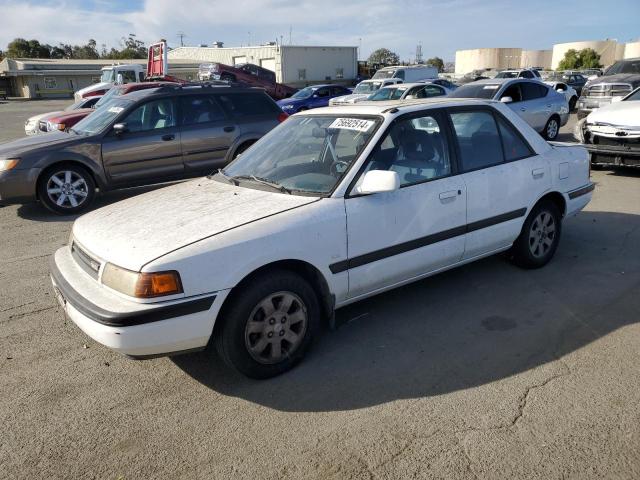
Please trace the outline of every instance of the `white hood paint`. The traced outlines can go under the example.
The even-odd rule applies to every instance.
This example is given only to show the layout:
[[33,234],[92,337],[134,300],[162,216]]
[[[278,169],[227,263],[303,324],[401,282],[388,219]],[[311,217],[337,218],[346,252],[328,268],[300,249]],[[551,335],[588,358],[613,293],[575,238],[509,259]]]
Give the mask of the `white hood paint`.
[[278,213],[314,202],[318,197],[297,196],[234,186],[206,178],[202,178],[149,192],[108,206],[82,216],[73,225],[73,236],[89,253],[100,259],[134,271],[140,270],[144,265],[157,258],[179,248],[217,234]]
[[[334,98],[332,103],[340,104],[345,103],[353,103],[365,100],[372,94],[351,94],[343,96]],[[374,93],[376,92],[371,92]]]
[[587,116],[586,124],[604,123],[619,126],[636,127],[640,127],[640,101],[622,101],[624,102],[613,103],[595,110]]
[[95,91],[100,90],[107,89],[107,90],[113,87],[113,83],[107,82],[100,82],[88,86],[75,92],[74,96],[77,100],[81,99],[84,94]]

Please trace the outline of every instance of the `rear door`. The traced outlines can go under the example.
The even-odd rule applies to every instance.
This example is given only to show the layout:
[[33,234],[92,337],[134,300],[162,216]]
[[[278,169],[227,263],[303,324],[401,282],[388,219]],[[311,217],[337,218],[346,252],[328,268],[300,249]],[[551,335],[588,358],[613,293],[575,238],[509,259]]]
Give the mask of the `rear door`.
[[278,116],[283,112],[274,101],[261,91],[248,91],[240,93],[224,93],[216,94],[216,98],[225,111],[235,123],[238,129],[237,136],[237,142],[243,142],[246,140],[256,140],[278,125]]
[[550,186],[549,163],[534,151],[515,127],[503,116],[490,107],[463,107],[448,109],[457,145],[457,152],[467,192],[466,236],[464,258],[468,259],[508,247],[518,236],[528,209]]
[[224,166],[226,155],[235,138],[239,133],[239,129],[235,122],[224,110],[212,94],[179,96],[179,111],[181,130],[182,156],[186,175],[198,175],[211,173],[216,169]]
[[107,175],[115,186],[121,186],[129,184],[150,183],[184,174],[180,141],[180,133],[177,120],[177,107],[174,98],[162,98],[145,102],[133,108],[120,122],[126,124],[126,131],[120,134],[111,132],[103,138],[102,149],[103,164]]
[[532,127],[538,131],[542,131],[551,115],[552,111],[552,105],[550,101],[547,97],[549,93],[549,88],[541,83],[527,82],[522,82],[520,86],[523,98],[523,105],[526,109],[526,120]]

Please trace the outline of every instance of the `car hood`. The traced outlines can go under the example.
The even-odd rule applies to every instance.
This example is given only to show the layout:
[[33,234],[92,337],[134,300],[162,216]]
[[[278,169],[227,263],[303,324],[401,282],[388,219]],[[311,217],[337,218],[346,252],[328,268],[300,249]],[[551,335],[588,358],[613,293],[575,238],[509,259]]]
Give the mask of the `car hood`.
[[289,98],[285,99],[279,100],[276,103],[281,107],[287,106],[290,105],[297,105],[304,102],[304,101],[308,99],[296,99]]
[[35,123],[45,118],[66,113],[63,111],[56,111],[52,112],[49,112],[37,115],[30,117],[27,121],[27,123]]
[[589,114],[587,118],[587,124],[593,124],[598,123],[609,124],[619,126],[625,126],[640,127],[640,101],[621,101],[598,109]]
[[62,120],[73,119],[77,118],[80,119],[85,117],[95,111],[93,108],[84,108],[82,109],[78,109],[70,111],[60,112],[57,114],[50,117],[49,120],[59,122]]
[[[347,95],[334,98],[334,101],[337,102],[343,103],[348,102],[355,102],[364,100],[368,98],[371,94],[349,94],[351,95]],[[376,92],[371,92],[374,93]]]
[[600,84],[627,83],[635,85],[640,83],[640,74],[616,74],[614,75],[602,76],[595,79],[587,82],[587,86],[590,87],[594,85]]
[[47,148],[73,142],[77,140],[77,136],[63,132],[54,131],[40,135],[30,136],[0,144],[0,158],[4,158],[18,156],[26,152],[42,148]]
[[201,178],[152,191],[102,208],[82,216],[74,223],[73,230],[74,239],[90,253],[103,260],[133,271],[139,271],[146,264],[172,251],[207,238],[267,217],[314,202],[318,197],[297,196],[234,186],[207,178]]
[[75,92],[75,97],[81,97],[85,94],[91,92],[101,90],[106,90],[110,89],[113,85],[112,83],[104,82],[98,82],[100,83],[93,84],[86,87]]

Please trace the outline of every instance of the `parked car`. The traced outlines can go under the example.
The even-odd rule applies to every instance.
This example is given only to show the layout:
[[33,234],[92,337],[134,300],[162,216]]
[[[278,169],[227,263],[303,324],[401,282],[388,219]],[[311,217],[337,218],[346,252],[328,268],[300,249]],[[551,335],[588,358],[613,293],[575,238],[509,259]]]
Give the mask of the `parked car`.
[[345,87],[338,85],[316,85],[307,87],[300,90],[294,94],[289,98],[277,101],[277,103],[286,113],[291,114],[309,109],[328,106],[330,99],[351,94],[351,90]]
[[342,96],[333,98],[329,100],[329,106],[342,105],[348,105],[367,100],[370,95],[383,87],[403,83],[403,81],[397,78],[387,78],[378,80],[373,79],[360,82],[353,91],[352,93]]
[[590,113],[586,118],[579,121],[574,131],[574,136],[591,152],[591,164],[596,166],[611,165],[640,167],[640,87],[622,100],[600,108]]
[[555,140],[561,127],[567,123],[569,115],[569,106],[564,96],[556,92],[540,81],[523,79],[488,79],[474,82],[460,87],[449,95],[453,97],[460,98],[477,98],[498,100],[508,105],[513,111],[519,115],[537,131],[541,133],[547,140]]
[[577,102],[579,96],[575,89],[563,82],[549,81],[543,82],[550,86],[554,90],[559,93],[563,95],[567,101],[570,111],[573,111],[575,109]]
[[577,115],[580,120],[590,114],[594,110],[620,100],[631,93],[635,89],[640,87],[640,58],[633,58],[618,61],[606,70],[603,75],[587,82],[587,84],[583,87],[582,94],[578,102],[578,110]]
[[0,145],[0,181],[0,203],[21,203],[38,200],[55,213],[66,214],[77,213],[87,209],[94,198],[96,187],[102,191],[181,179],[208,174],[223,166],[275,126],[287,116],[263,90],[227,87],[166,86],[138,91],[114,98],[66,132],[53,132],[47,135],[31,137]]
[[422,80],[426,83],[431,83],[442,86],[443,87],[447,89],[452,91],[459,87],[459,85],[445,78],[438,78],[434,79],[428,79]]
[[513,70],[504,70],[499,72],[494,78],[499,79],[512,79],[516,78],[535,79],[540,79],[541,76],[538,70],[532,69],[517,69]]
[[250,63],[238,64],[234,66],[227,65],[220,63],[206,63],[199,66],[199,70],[198,77],[200,81],[220,80],[231,82],[240,82],[252,86],[264,88],[271,97],[276,100],[290,97],[298,90],[288,86],[277,82],[275,73],[271,70]]
[[438,78],[438,69],[435,67],[424,65],[414,65],[410,66],[390,66],[381,68],[377,70],[372,79],[376,80],[380,79],[397,78],[405,82],[415,82],[426,79],[434,79]]
[[582,94],[582,89],[587,82],[587,78],[580,73],[572,72],[554,72],[546,78],[544,82],[559,82],[564,83],[573,88],[577,93],[578,97]]
[[291,117],[215,176],[157,190],[113,204],[80,217],[73,225],[70,244],[58,250],[51,261],[51,276],[56,294],[66,313],[89,337],[121,353],[136,357],[167,355],[204,348],[211,341],[227,363],[249,377],[264,378],[282,373],[300,361],[320,326],[337,308],[460,265],[507,250],[518,266],[540,268],[551,260],[559,244],[563,219],[579,212],[590,200],[594,186],[589,179],[588,154],[581,146],[551,145],[541,138],[506,105],[496,102],[444,99],[439,102],[400,104],[395,108],[374,104],[308,110]]
[[416,99],[429,98],[447,95],[450,91],[440,85],[420,83],[403,83],[401,84],[391,85],[380,89],[368,97],[366,101],[380,101],[395,100]]
[[163,86],[175,86],[181,84],[173,82],[152,81],[148,82],[143,82],[115,85],[90,108],[83,108],[67,112],[61,112],[49,117],[45,125],[41,125],[41,129],[48,131],[66,131],[75,126],[76,124],[112,99],[130,93],[141,90],[156,88]]
[[35,135],[47,132],[47,121],[55,116],[80,110],[92,108],[103,96],[94,96],[92,97],[84,98],[72,104],[61,111],[49,112],[30,117],[25,123],[25,134],[28,136]]

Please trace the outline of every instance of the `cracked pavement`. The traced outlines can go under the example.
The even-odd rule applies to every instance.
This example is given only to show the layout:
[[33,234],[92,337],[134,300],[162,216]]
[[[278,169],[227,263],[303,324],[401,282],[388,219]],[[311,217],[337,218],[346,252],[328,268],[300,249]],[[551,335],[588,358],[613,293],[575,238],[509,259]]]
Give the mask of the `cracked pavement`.
[[[640,172],[593,171],[597,187],[594,200],[583,214],[566,220],[556,259],[544,269],[524,272],[496,256],[378,296],[338,311],[338,330],[322,334],[302,366],[271,381],[253,382],[226,370],[212,352],[145,361],[133,361],[117,355],[91,341],[58,310],[48,279],[48,256],[67,241],[72,219],[55,217],[33,205],[0,207],[0,473],[6,479],[58,478],[267,479],[397,479],[401,478],[520,479],[640,479],[640,252]],[[57,109],[60,101],[0,104],[0,139],[18,137],[24,119],[41,109]],[[140,192],[136,190],[106,195],[99,203],[105,204]]]

